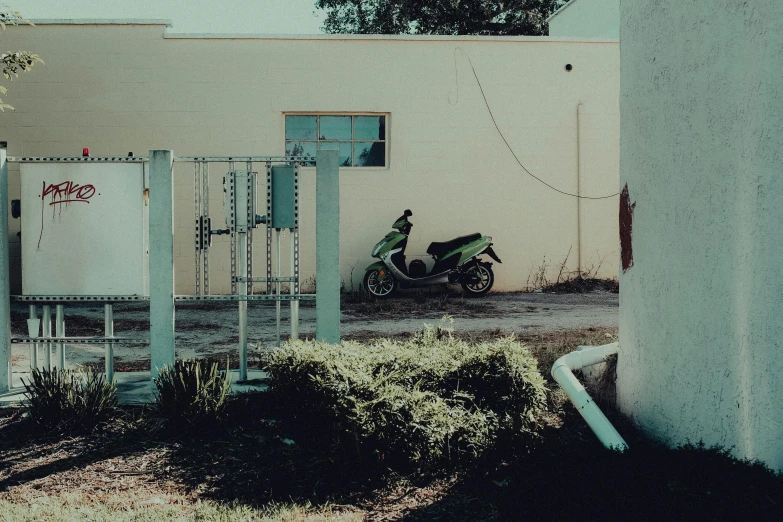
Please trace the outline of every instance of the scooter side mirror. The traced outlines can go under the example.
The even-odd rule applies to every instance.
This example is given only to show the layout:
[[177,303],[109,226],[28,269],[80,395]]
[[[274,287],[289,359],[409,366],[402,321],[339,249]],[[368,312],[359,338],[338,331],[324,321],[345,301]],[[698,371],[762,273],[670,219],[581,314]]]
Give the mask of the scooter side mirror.
[[404,212],[404,216],[409,217],[411,217],[413,215],[410,209],[406,209]]

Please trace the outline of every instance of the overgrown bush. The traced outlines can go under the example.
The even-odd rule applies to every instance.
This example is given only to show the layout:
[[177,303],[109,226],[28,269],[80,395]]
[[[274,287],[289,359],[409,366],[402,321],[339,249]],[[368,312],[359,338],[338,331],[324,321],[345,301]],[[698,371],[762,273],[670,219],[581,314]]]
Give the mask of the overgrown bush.
[[189,426],[199,429],[208,429],[220,423],[230,390],[230,376],[228,372],[221,373],[218,361],[198,360],[179,360],[172,366],[165,367],[154,381],[156,388],[156,410],[160,416],[172,422],[175,427]]
[[408,341],[379,340],[367,345],[350,342],[334,345],[309,341],[293,342],[271,353],[265,365],[270,377],[270,391],[283,419],[298,430],[297,435],[316,442],[331,430],[330,442],[363,460],[373,456],[388,465],[405,464],[427,467],[475,461],[499,446],[523,448],[534,436],[536,415],[545,403],[545,386],[534,359],[526,347],[511,337],[475,344],[471,344],[454,337],[450,328],[429,326]]
[[82,374],[60,369],[46,370],[33,369],[29,383],[23,380],[30,418],[40,427],[47,432],[55,431],[65,433],[88,431],[110,418],[114,412],[117,402],[117,392],[115,384],[106,382],[104,375],[90,370]]

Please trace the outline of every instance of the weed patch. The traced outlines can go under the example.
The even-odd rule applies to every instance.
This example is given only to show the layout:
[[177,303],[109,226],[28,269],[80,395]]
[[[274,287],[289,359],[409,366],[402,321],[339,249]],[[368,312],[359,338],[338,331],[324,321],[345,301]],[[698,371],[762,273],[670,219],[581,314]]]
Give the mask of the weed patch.
[[178,360],[173,366],[165,367],[154,381],[156,388],[155,405],[158,415],[167,420],[174,429],[192,428],[195,433],[208,434],[219,427],[230,389],[230,374],[219,371],[219,365],[216,361],[198,360]]
[[38,427],[46,432],[56,432],[67,434],[89,431],[110,418],[117,403],[116,386],[112,383],[106,382],[103,374],[90,371],[80,374],[61,369],[47,370],[34,369],[31,373],[29,381],[23,380],[30,418]]

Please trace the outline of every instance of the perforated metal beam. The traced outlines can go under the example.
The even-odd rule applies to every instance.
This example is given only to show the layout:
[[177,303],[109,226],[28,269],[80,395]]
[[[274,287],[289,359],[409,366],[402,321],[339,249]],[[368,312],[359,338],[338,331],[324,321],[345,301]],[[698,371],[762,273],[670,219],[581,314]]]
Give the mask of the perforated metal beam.
[[92,163],[146,163],[150,159],[139,157],[97,157],[83,156],[81,157],[9,157],[7,162],[16,163],[71,163],[75,162]]
[[253,295],[179,295],[175,296],[175,302],[218,301],[275,301],[316,300],[316,294],[296,294],[292,295],[288,294],[257,294]]
[[222,162],[226,163],[237,162],[312,162],[312,157],[290,156],[185,156],[174,158],[173,162]]
[[151,340],[142,338],[103,337],[59,337],[46,340],[41,338],[33,339],[26,337],[21,337],[17,336],[10,339],[11,344],[29,344],[33,343],[44,344],[56,344],[60,343],[75,344],[110,344],[114,345],[121,344],[149,344]]
[[36,302],[53,303],[76,302],[104,302],[143,301],[149,301],[150,297],[131,295],[132,296],[104,295],[12,295],[11,299],[18,302]]

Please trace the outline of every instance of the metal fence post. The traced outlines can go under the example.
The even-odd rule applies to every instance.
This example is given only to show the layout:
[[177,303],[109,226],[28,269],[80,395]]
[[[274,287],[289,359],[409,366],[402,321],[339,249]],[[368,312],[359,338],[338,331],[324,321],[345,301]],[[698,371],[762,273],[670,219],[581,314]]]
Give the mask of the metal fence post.
[[7,152],[5,148],[0,148],[0,362],[0,393],[10,390],[12,386],[12,346],[10,340],[11,335],[10,320],[9,242],[8,217],[8,173]]
[[340,225],[339,202],[339,179],[338,150],[317,150],[316,161],[316,340],[335,344],[340,342],[340,254],[339,229]]
[[150,150],[149,155],[150,201],[149,219],[150,275],[150,327],[151,379],[157,378],[160,369],[175,363],[174,289],[173,224],[173,150]]

